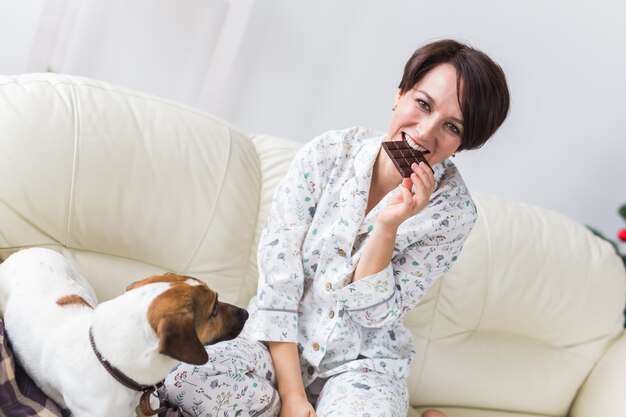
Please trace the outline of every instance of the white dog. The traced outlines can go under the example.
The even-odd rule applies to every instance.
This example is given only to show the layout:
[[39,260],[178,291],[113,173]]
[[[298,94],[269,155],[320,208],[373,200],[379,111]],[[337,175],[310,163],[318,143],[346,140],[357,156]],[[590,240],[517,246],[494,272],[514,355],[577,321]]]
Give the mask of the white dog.
[[130,285],[124,294],[112,300],[97,305],[96,296],[87,282],[62,255],[51,250],[34,248],[16,252],[0,265],[0,313],[4,314],[5,328],[18,360],[37,385],[58,404],[70,410],[74,417],[123,417],[133,415],[142,393],[125,386],[104,367],[107,366],[139,385],[150,387],[162,381],[169,371],[180,363],[203,364],[209,359],[203,345],[233,338],[239,334],[248,316],[246,310],[218,301],[217,295],[198,279],[170,274],[151,277]]

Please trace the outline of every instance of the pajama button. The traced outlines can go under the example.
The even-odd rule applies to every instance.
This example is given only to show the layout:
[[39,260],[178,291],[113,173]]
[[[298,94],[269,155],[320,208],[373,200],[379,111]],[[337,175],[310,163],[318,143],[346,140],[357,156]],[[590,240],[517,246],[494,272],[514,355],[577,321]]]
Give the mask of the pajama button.
[[328,318],[332,319],[333,318],[335,314],[334,311],[329,311],[328,314]]
[[314,351],[318,351],[320,349],[320,345],[318,343],[314,343],[312,346]]
[[326,291],[330,291],[332,288],[332,284],[330,283],[326,283],[325,285],[325,289]]
[[307,373],[310,375],[312,375],[314,372],[314,368],[311,366],[310,365],[307,369]]
[[346,252],[342,249],[338,249],[337,253],[342,257],[345,257],[346,256]]

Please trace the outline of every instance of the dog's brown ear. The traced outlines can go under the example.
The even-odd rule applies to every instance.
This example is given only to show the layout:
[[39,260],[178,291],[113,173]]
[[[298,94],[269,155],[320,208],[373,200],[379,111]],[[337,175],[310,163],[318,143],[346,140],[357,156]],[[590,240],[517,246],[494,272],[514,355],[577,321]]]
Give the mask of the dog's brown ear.
[[126,292],[136,288],[146,285],[159,282],[172,283],[185,281],[190,278],[188,277],[181,276],[168,272],[162,275],[155,275],[147,277],[138,281],[133,282],[126,287]]
[[142,286],[144,280],[139,280],[141,281],[136,281],[128,285],[125,290],[128,291],[129,291],[138,287]]
[[154,282],[160,277],[158,276],[151,276],[134,282],[130,284],[126,287],[126,291],[129,291],[143,286]]
[[205,364],[208,360],[208,355],[196,333],[194,325],[194,318],[192,314],[186,313],[174,317],[169,317],[163,318],[158,322],[157,333],[160,339],[159,346],[160,353],[189,364],[200,365]]

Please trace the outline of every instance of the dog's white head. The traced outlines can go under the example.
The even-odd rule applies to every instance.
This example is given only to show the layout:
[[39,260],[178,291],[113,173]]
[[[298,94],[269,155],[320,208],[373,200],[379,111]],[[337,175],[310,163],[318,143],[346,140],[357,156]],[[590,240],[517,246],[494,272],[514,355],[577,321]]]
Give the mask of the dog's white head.
[[127,291],[131,291],[154,284],[169,284],[168,288],[153,299],[148,309],[147,314],[148,323],[157,335],[159,342],[159,353],[183,362],[197,365],[207,363],[208,357],[204,345],[211,344],[235,338],[241,331],[248,317],[247,311],[236,306],[218,301],[218,295],[203,282],[195,278],[171,274],[153,276],[134,283],[127,287]]

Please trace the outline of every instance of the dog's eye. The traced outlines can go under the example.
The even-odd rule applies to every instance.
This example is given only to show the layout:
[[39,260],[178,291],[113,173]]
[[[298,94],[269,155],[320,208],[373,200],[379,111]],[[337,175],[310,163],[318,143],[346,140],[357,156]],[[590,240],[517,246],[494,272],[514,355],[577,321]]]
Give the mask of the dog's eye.
[[215,301],[214,306],[212,313],[212,317],[213,317],[217,316],[218,312],[218,303],[216,302]]

